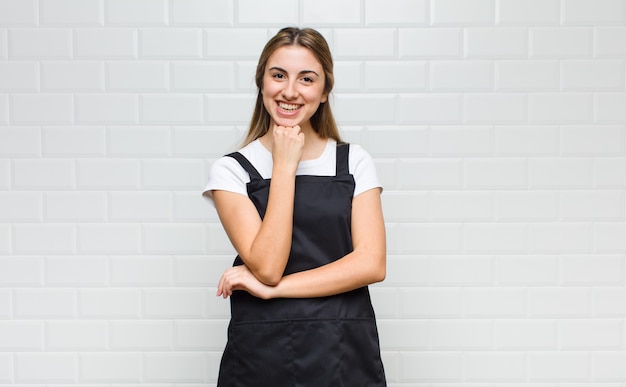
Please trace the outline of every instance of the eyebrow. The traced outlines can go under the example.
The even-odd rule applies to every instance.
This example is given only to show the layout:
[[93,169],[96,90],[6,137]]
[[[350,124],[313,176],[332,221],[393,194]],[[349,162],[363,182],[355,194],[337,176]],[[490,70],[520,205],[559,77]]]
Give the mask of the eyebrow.
[[[302,75],[312,73],[319,77],[319,74],[316,72],[312,70],[303,70],[299,72],[299,75]],[[276,70],[286,73],[288,72],[286,70],[282,68],[277,66],[274,66],[269,69],[270,70]]]

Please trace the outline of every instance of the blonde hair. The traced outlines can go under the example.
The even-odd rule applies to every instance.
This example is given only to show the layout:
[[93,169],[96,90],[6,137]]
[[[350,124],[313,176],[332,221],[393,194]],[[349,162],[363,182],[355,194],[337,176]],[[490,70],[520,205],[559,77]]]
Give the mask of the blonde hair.
[[[321,64],[325,76],[324,93],[328,96],[334,87],[333,63],[332,56],[327,43],[323,36],[316,30],[309,28],[285,27],[267,42],[259,58],[255,76],[255,82],[258,89],[254,111],[250,122],[248,131],[243,142],[244,146],[267,133],[270,123],[270,116],[264,106],[262,93],[263,85],[263,79],[269,57],[277,49],[284,46],[298,45],[307,48]],[[313,129],[323,138],[331,138],[341,142],[338,128],[327,99],[327,103],[321,103],[310,120]]]

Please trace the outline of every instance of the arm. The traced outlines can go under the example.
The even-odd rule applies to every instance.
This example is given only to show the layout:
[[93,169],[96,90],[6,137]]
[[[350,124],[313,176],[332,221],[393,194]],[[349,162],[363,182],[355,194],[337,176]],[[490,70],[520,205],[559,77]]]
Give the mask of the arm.
[[362,193],[353,199],[352,220],[353,252],[329,264],[313,269],[284,276],[276,286],[265,286],[254,279],[245,267],[238,267],[227,270],[222,277],[218,286],[218,294],[227,297],[235,290],[245,290],[258,297],[265,298],[298,298],[327,296],[337,294],[359,288],[383,280],[386,274],[386,252],[385,231],[380,198],[380,190],[376,188]]

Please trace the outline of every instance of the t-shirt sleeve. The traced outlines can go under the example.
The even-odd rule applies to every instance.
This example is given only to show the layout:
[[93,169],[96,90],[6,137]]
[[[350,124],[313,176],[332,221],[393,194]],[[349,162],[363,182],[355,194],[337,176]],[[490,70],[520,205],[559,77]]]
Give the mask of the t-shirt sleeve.
[[250,179],[248,174],[234,158],[226,156],[215,161],[211,166],[207,183],[202,194],[209,202],[213,206],[215,206],[213,198],[213,190],[223,190],[242,194],[247,196],[247,191],[246,186]]
[[350,173],[354,176],[355,184],[354,196],[364,192],[373,188],[380,188],[382,192],[382,186],[379,180],[373,158],[360,145],[350,144],[350,150],[349,165]]

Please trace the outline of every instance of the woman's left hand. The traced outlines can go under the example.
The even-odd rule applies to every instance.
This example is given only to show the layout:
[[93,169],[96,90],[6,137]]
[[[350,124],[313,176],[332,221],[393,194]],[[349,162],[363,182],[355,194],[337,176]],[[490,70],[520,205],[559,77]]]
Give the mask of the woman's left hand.
[[222,275],[218,284],[217,295],[226,298],[230,296],[234,290],[243,290],[258,298],[265,299],[271,298],[272,287],[262,283],[255,277],[245,265],[239,265],[227,269]]

